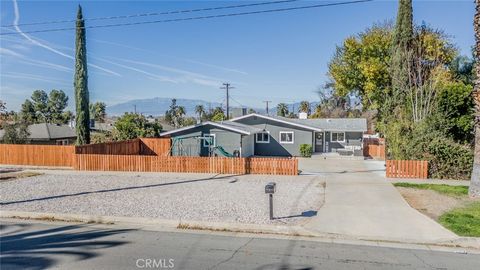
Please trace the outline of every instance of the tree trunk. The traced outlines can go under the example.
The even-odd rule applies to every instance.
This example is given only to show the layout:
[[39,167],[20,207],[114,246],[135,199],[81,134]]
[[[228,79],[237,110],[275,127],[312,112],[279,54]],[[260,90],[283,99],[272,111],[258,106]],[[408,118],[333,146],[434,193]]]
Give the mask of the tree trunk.
[[476,77],[474,83],[473,95],[474,99],[475,107],[475,138],[474,161],[469,190],[469,194],[472,198],[476,197],[480,197],[480,0],[475,0],[476,10],[474,17],[475,46],[475,73]]

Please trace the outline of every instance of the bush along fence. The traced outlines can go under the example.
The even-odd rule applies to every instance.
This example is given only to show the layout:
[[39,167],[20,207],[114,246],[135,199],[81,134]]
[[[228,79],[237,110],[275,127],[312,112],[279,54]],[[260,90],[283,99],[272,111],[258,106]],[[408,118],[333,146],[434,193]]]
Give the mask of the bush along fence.
[[163,138],[143,138],[126,141],[79,146],[29,145],[16,145],[0,144],[0,164],[19,165],[52,166],[70,167],[77,170],[110,171],[165,172],[208,173],[235,174],[259,174],[298,175],[298,160],[294,158],[235,158],[213,157],[182,157],[170,156],[171,139]]
[[386,177],[391,178],[417,178],[426,179],[428,176],[428,161],[424,160],[386,160]]

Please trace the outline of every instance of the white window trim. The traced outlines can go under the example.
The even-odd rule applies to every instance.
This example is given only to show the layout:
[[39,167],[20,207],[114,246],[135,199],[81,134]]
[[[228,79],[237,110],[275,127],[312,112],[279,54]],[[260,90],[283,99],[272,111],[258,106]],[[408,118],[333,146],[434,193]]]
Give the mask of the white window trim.
[[216,147],[216,134],[204,134],[203,137],[213,137],[213,145],[207,145],[205,144],[206,140],[204,138],[203,143],[203,147]]
[[[345,143],[346,136],[345,132],[330,132],[330,142],[332,142]],[[337,141],[333,141],[332,137],[333,133],[335,133],[339,134],[343,133],[343,140],[341,141],[335,140]],[[337,137],[338,139],[338,136]]]
[[[280,131],[279,134],[279,143],[282,144],[294,144],[294,131]],[[281,137],[282,133],[291,133],[292,135],[292,140],[291,142],[283,141],[282,142]]]
[[[67,145],[69,144],[69,140],[67,139],[59,139],[61,140],[56,140],[56,145]],[[58,144],[59,143],[61,144]]]
[[[270,143],[270,133],[269,131],[265,131],[265,132],[256,133],[255,136],[255,143]],[[263,134],[266,133],[268,134],[267,141],[258,141],[258,139],[257,135],[259,134]]]

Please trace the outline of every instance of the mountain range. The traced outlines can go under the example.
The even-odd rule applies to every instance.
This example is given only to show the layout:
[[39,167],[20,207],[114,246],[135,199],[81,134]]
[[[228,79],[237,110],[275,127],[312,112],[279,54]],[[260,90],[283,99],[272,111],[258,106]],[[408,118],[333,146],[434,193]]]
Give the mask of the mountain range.
[[[172,98],[166,98],[154,97],[156,98],[131,100],[126,102],[113,105],[107,106],[106,110],[108,115],[117,116],[124,114],[126,112],[135,112],[141,113],[145,115],[150,115],[157,116],[164,115],[169,108],[171,104]],[[195,107],[198,105],[203,105],[206,110],[220,106],[223,104],[216,102],[209,102],[204,100],[192,99],[183,99],[177,98],[177,105],[185,107],[187,115],[191,116],[195,115]]]
[[[126,112],[137,112],[146,115],[160,116],[165,114],[165,113],[170,107],[172,98],[168,98],[154,97],[156,98],[144,99],[137,99],[109,106],[106,109],[108,115],[117,116],[124,114]],[[187,115],[191,116],[195,115],[195,105],[203,105],[206,110],[220,106],[223,104],[216,102],[209,102],[204,100],[194,99],[177,99],[177,105],[185,107]],[[295,110],[296,114],[300,105],[300,101],[296,103],[287,104],[290,111]],[[276,104],[272,104],[268,112],[272,115],[276,115]],[[259,113],[265,113],[265,109],[257,108],[252,108]],[[310,104],[313,111],[318,102],[312,102]],[[230,108],[236,108],[234,105]]]

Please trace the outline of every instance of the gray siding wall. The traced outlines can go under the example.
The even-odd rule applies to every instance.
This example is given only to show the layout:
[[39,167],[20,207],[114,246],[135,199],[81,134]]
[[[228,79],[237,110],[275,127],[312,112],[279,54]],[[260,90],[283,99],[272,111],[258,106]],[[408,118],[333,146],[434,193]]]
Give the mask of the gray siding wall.
[[[236,150],[240,151],[241,135],[230,131],[211,126],[203,126],[187,130],[183,132],[174,134],[172,137],[172,139],[180,137],[188,137],[192,136],[199,137],[203,136],[207,134],[215,134],[216,145],[223,147],[225,151],[231,154]],[[189,138],[181,140],[181,149],[178,142],[174,147],[171,155],[178,156],[208,156],[209,152],[208,147],[203,147],[203,141],[195,138]]]
[[[255,155],[264,156],[300,156],[299,149],[301,144],[308,144],[312,145],[313,139],[313,133],[311,130],[305,129],[290,125],[257,117],[248,117],[250,118],[241,119],[236,122],[256,127],[257,128],[264,129],[270,132],[270,143],[257,143],[255,140]],[[280,131],[294,131],[294,144],[288,144],[280,143],[279,136]]]
[[254,136],[256,135],[251,135],[249,136],[245,135],[243,136],[242,137],[242,157],[246,157],[253,156],[254,154],[254,149],[255,145],[254,144]]
[[325,132],[325,140],[327,152],[335,152],[339,149],[344,149],[346,145],[347,146],[362,146],[362,141],[363,133],[361,132],[345,132],[345,142],[331,142],[331,133],[332,132],[329,131]]

